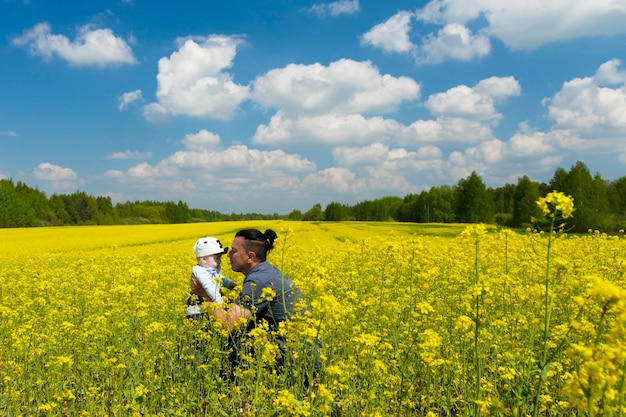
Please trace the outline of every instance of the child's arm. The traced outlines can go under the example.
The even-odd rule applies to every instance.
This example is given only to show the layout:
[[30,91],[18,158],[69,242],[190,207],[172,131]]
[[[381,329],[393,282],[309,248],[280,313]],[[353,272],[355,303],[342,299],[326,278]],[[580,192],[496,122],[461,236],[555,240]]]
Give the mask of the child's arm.
[[221,275],[220,274],[220,279],[221,279],[223,284],[226,288],[231,289],[231,290],[235,288],[235,282]]

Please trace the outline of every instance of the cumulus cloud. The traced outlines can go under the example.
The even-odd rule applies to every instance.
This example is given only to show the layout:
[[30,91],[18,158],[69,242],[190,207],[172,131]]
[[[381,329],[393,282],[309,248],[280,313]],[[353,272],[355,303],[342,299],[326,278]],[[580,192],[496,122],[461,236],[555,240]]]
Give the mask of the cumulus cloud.
[[143,107],[143,115],[146,120],[151,123],[156,124],[163,124],[168,123],[170,119],[169,116],[168,109],[159,103],[154,102],[147,105]]
[[253,89],[250,99],[264,107],[273,107],[281,109],[287,114],[316,115],[329,113],[340,114],[363,113],[385,113],[395,110],[400,103],[419,98],[420,84],[408,77],[394,77],[388,74],[383,74],[369,61],[361,62],[348,59],[342,59],[325,66],[318,63],[310,65],[291,64],[286,67],[272,70],[261,76],[257,77],[253,83]]
[[389,195],[389,190],[397,191],[397,193],[401,195],[413,192],[417,192],[417,187],[411,184],[404,175],[397,175],[390,172],[385,169],[377,168],[370,168],[368,171],[368,175],[360,181],[356,181],[353,187],[354,193],[373,192],[383,192],[387,195]]
[[598,85],[607,85],[624,84],[626,81],[626,70],[620,70],[619,67],[621,64],[621,60],[617,59],[613,59],[606,62],[601,65],[596,72],[594,78]]
[[234,36],[212,35],[205,37],[179,39],[179,49],[168,57],[161,58],[158,63],[157,88],[157,103],[151,103],[144,109],[144,115],[148,121],[163,121],[166,115],[186,115],[224,120],[230,120],[239,104],[247,98],[249,88],[235,83],[231,74],[225,71],[232,66],[237,46],[243,42],[242,38]]
[[462,85],[451,88],[445,92],[431,95],[426,102],[425,105],[433,115],[444,115],[454,117],[460,117],[484,121],[501,119],[502,115],[496,111],[494,105],[495,101],[501,101],[512,96],[519,96],[521,93],[521,88],[518,82],[512,77],[492,77],[481,81],[473,88]]
[[66,61],[73,66],[92,66],[96,67],[115,66],[125,64],[133,65],[137,63],[131,48],[122,38],[115,36],[111,29],[98,29],[90,25],[79,26],[77,36],[73,41],[65,36],[51,33],[51,26],[47,23],[40,23],[27,30],[23,34],[12,39],[13,45],[27,47],[31,54],[42,57],[46,60],[51,60],[55,55]]
[[[473,87],[457,86],[445,92],[431,95],[423,105],[437,118],[430,120],[418,120],[406,126],[393,119],[380,116],[367,117],[362,114],[363,107],[351,106],[352,98],[358,94],[364,97],[375,91],[384,91],[383,86],[378,90],[374,87],[357,87],[362,89],[350,92],[343,86],[343,97],[324,93],[323,84],[338,84],[332,76],[315,89],[300,78],[292,77],[307,86],[300,88],[293,82],[286,82],[287,88],[280,89],[285,78],[276,76],[276,82],[269,82],[253,94],[263,94],[256,99],[268,105],[272,103],[280,108],[267,125],[259,125],[253,139],[253,143],[277,146],[314,144],[341,145],[367,145],[375,143],[395,143],[407,146],[416,146],[426,143],[442,142],[455,143],[465,142],[470,143],[493,139],[493,133],[490,126],[496,124],[502,116],[495,107],[510,97],[521,95],[521,87],[513,77],[492,77],[482,80]],[[307,116],[296,114],[321,112],[330,106],[333,110],[321,115]],[[406,97],[405,92],[395,95],[395,103]],[[387,104],[394,103],[394,94],[387,93]],[[315,98],[311,99],[308,95],[310,89]],[[292,103],[292,97],[298,97],[299,101]],[[377,96],[378,104],[383,101]],[[369,102],[367,98],[359,103]],[[289,107],[293,116],[287,113]],[[346,110],[354,113],[343,114]]]
[[356,13],[360,11],[359,0],[339,0],[329,3],[317,3],[310,7],[308,11],[315,14],[319,16],[323,16],[327,15],[336,16],[343,14],[348,14],[348,15]]
[[417,59],[418,63],[427,64],[438,64],[449,59],[461,61],[468,61],[476,58],[480,58],[490,53],[491,49],[491,44],[489,38],[482,34],[472,34],[468,28],[460,24],[453,23],[445,25],[436,35],[431,34],[425,38],[417,54]]
[[395,132],[401,129],[401,125],[393,119],[386,119],[379,117],[366,118],[360,114],[341,115],[333,114],[328,114],[312,117],[301,117],[292,119],[286,118],[283,112],[279,112],[271,118],[269,125],[259,125],[253,139],[253,143],[271,145],[285,145],[324,144],[335,145],[351,143],[364,144],[391,136],[395,136]]
[[0,137],[4,136],[12,138],[16,138],[19,137],[19,134],[16,132],[12,130],[11,130],[4,132],[0,132]]
[[333,148],[332,153],[334,161],[338,164],[343,166],[376,165],[381,164],[389,150],[388,146],[379,142],[377,142],[369,145],[361,147],[349,146],[342,146]]
[[395,121],[378,116],[368,117],[367,114],[386,113],[393,111],[403,102],[418,99],[420,92],[420,85],[409,77],[395,77],[382,73],[369,62],[359,62],[343,58],[326,66],[320,64],[304,65],[291,64],[283,68],[272,70],[256,79],[253,84],[253,90],[250,97],[254,102],[266,108],[277,108],[276,112],[267,125],[259,125],[253,139],[254,143],[275,145],[285,144],[325,143],[330,144],[355,143],[369,143],[387,137],[402,126]]
[[508,150],[514,157],[531,157],[543,155],[554,152],[556,148],[550,144],[550,134],[533,129],[526,123],[522,123],[518,132],[517,132],[509,139],[508,146]]
[[46,162],[42,162],[33,171],[34,177],[41,180],[49,181],[54,188],[65,189],[71,188],[76,186],[77,174],[70,168],[64,168],[58,165],[53,164]]
[[202,128],[198,133],[192,134],[187,134],[182,142],[185,147],[190,150],[197,151],[210,150],[215,148],[220,145],[220,139],[219,135],[208,131]]
[[314,173],[307,175],[303,181],[304,185],[308,187],[328,189],[335,192],[346,192],[350,190],[352,181],[356,178],[356,175],[347,168],[333,167]]
[[142,90],[138,89],[131,92],[127,92],[118,97],[118,110],[123,111],[127,109],[130,104],[137,101],[142,99]]
[[[414,11],[400,11],[386,21],[375,26],[362,36],[362,44],[374,46],[387,52],[405,53],[411,51],[419,64],[437,64],[447,60],[465,61],[482,58],[491,52],[491,38],[497,38],[512,50],[533,50],[545,44],[585,37],[618,35],[626,33],[626,4],[621,0],[558,0],[547,2],[527,2],[479,0],[469,2],[465,0],[432,0],[423,7]],[[437,32],[419,33],[410,26],[413,20],[427,27],[434,24],[441,27]],[[416,40],[410,38],[413,31],[416,35]]]
[[114,152],[106,156],[107,160],[108,159],[130,160],[135,159],[149,159],[152,157],[152,153],[148,152],[143,152],[126,150],[119,152]]
[[[223,150],[179,151],[161,161],[161,165],[177,167],[181,169],[194,168],[200,168],[207,171],[215,171],[225,169],[236,169],[243,172],[270,172],[276,170],[285,170],[297,172],[315,170],[315,164],[297,154],[289,154],[281,150],[264,151],[249,148],[244,145],[235,145]],[[229,171],[228,175],[233,175],[234,171]]]
[[626,27],[622,24],[626,18],[626,4],[620,0],[559,0],[547,2],[529,2],[478,0],[470,2],[463,0],[432,0],[423,8],[416,12],[417,19],[424,22],[444,25],[448,23],[464,24],[482,19],[486,20],[487,24],[483,29],[485,34],[499,39],[512,50],[531,50],[550,42],[561,41],[589,36],[605,36],[626,33]]
[[416,145],[426,143],[473,143],[493,138],[493,133],[490,127],[481,121],[471,120],[458,117],[452,117],[442,116],[432,120],[417,120],[410,125],[403,128],[398,138],[399,144],[406,145]]
[[[302,179],[298,178],[316,170],[316,164],[301,155],[288,153],[281,150],[264,151],[250,148],[244,145],[237,145],[222,149],[211,148],[208,143],[216,144],[219,139],[217,135],[202,129],[197,133],[187,135],[182,141],[186,149],[178,151],[152,164],[142,162],[131,167],[125,171],[109,170],[106,174],[106,178],[124,184],[126,188],[134,190],[135,194],[149,192],[150,198],[163,194],[165,200],[171,199],[171,193],[176,192],[177,197],[197,206],[206,205],[207,199],[231,207],[238,207],[243,204],[256,207],[253,211],[266,212],[276,205],[269,196],[279,193],[282,199],[294,195],[291,207],[296,205],[303,187]],[[245,191],[245,198],[241,197]]]
[[[545,99],[544,104],[548,106],[549,115],[556,121],[556,128],[571,130],[584,137],[608,137],[622,137],[626,132],[626,74],[618,69],[620,62],[616,60],[611,60],[600,66],[593,77],[575,78],[564,83],[561,89],[553,97]],[[608,84],[616,87],[612,89]]]
[[336,163],[341,166],[350,167],[353,171],[358,172],[365,167],[366,171],[371,174],[372,170],[376,170],[379,176],[382,171],[406,176],[408,172],[413,172],[420,171],[427,168],[432,160],[437,160],[442,157],[442,153],[440,149],[434,146],[430,145],[419,148],[415,151],[410,151],[404,148],[391,148],[384,144],[380,143],[375,143],[368,146],[362,147],[345,146],[339,147],[333,149],[333,156]]
[[409,35],[411,19],[413,17],[413,13],[406,11],[401,11],[384,22],[377,25],[361,36],[361,45],[369,45],[383,50],[387,52],[405,53],[414,50],[415,46],[411,41]]

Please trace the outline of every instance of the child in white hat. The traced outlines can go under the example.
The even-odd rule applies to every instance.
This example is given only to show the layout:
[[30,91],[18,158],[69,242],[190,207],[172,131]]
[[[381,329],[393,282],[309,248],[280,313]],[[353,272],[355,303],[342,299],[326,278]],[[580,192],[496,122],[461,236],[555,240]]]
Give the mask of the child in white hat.
[[[228,252],[228,247],[222,247],[221,242],[217,239],[213,237],[204,237],[197,240],[194,246],[194,250],[198,263],[191,268],[193,274],[202,286],[211,300],[206,300],[223,305],[223,301],[221,293],[221,285],[223,284],[226,288],[233,289],[236,284],[225,277],[220,273],[221,267],[221,257]],[[204,301],[200,298],[198,303],[193,303],[193,292],[188,302],[187,317],[194,318],[199,318],[201,314],[200,304]]]

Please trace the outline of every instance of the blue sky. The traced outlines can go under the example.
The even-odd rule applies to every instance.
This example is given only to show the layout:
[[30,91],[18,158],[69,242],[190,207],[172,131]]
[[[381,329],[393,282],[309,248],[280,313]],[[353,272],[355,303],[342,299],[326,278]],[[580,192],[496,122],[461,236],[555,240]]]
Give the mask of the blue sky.
[[488,186],[498,187],[526,175],[535,181],[549,182],[557,167],[568,169],[579,160],[608,181],[626,176],[626,1],[622,0],[552,0],[548,2],[522,2],[515,0],[431,0],[255,1],[251,0],[166,2],[153,0],[74,1],[0,0],[0,177],[23,182],[50,194],[80,192],[110,196],[114,203],[139,200],[184,201],[191,207],[230,212],[288,213],[334,202],[350,204],[392,195],[400,197],[445,184],[452,185],[476,171]]

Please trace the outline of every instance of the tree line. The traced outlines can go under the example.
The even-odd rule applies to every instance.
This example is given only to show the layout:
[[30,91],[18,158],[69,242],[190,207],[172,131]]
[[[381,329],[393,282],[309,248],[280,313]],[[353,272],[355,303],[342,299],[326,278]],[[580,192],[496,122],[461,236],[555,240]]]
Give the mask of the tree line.
[[597,172],[593,177],[583,162],[579,161],[568,170],[557,168],[549,184],[532,181],[526,176],[520,177],[516,184],[507,184],[496,188],[486,187],[481,177],[475,172],[453,185],[433,187],[418,194],[408,194],[404,198],[393,196],[359,202],[352,206],[333,201],[324,208],[318,203],[304,213],[294,209],[288,214],[234,213],[226,214],[211,210],[189,208],[184,201],[173,202],[139,201],[113,204],[110,197],[100,196],[94,197],[80,191],[69,194],[53,194],[49,199],[44,192],[20,182],[15,183],[9,179],[0,179],[0,227],[18,227],[76,225],[104,225],[150,223],[182,223],[216,221],[286,219],[308,221],[392,221],[426,223],[490,223],[515,228],[534,227],[541,223],[542,215],[535,201],[555,189],[573,197],[576,210],[573,218],[568,221],[568,229],[579,233],[591,230],[615,232],[626,228],[626,176],[613,181],[604,180]]

